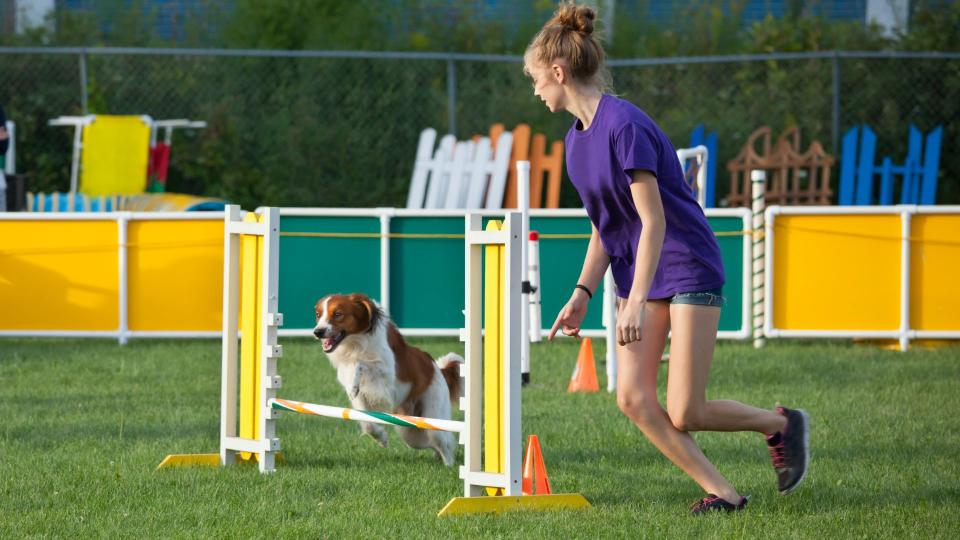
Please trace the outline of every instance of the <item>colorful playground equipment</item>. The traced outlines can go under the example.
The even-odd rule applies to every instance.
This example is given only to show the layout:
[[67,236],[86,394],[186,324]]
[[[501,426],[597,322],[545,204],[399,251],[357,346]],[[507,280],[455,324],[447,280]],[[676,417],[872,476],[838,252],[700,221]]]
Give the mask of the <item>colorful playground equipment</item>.
[[[280,213],[272,207],[244,215],[237,206],[228,206],[225,211],[221,415],[221,446],[219,454],[169,455],[157,468],[187,465],[229,465],[242,461],[256,461],[261,472],[273,472],[280,441],[276,434],[276,421],[281,410],[351,420],[457,432],[464,447],[464,464],[459,471],[464,483],[464,497],[455,497],[438,514],[443,515],[525,509],[582,508],[590,505],[580,494],[522,495],[521,466],[520,340],[525,337],[519,332],[521,267],[519,259],[521,213],[508,213],[504,223],[492,222],[484,231],[482,215],[467,214],[464,246],[466,254],[464,329],[465,361],[461,368],[466,394],[460,401],[464,421],[411,417],[373,411],[360,411],[277,398],[276,393],[283,384],[276,365],[284,350],[277,343],[277,330],[284,322],[279,309]],[[483,282],[486,286],[484,304],[481,298]]]
[[[198,129],[206,127],[206,122],[183,119],[173,119],[155,121],[151,129],[147,192],[165,192],[173,133],[174,129]],[[164,136],[162,141],[158,141],[158,133],[162,128]]]
[[[867,124],[853,127],[844,134],[842,141],[842,158],[838,204],[859,206],[875,204],[886,205],[894,204],[895,177],[900,176],[899,204],[935,205],[938,172],[943,126],[938,126],[924,137],[918,128],[911,123],[909,127],[907,156],[901,165],[895,165],[889,156],[884,157],[880,165],[874,165],[878,137]],[[880,175],[879,190],[875,191],[875,175]]]
[[[206,122],[181,119],[155,121],[148,116],[87,115],[59,117],[50,121],[51,126],[73,126],[74,134],[71,168],[70,190],[66,193],[27,193],[26,211],[38,212],[171,211],[222,210],[225,203],[217,199],[165,192],[173,130],[180,128],[198,129],[206,126]],[[163,139],[158,138],[162,129]]]
[[64,193],[27,193],[25,210],[31,212],[97,212],[130,211],[144,212],[219,211],[224,208],[225,202],[219,199],[174,193],[148,193],[133,195],[104,195],[94,196],[76,192]]

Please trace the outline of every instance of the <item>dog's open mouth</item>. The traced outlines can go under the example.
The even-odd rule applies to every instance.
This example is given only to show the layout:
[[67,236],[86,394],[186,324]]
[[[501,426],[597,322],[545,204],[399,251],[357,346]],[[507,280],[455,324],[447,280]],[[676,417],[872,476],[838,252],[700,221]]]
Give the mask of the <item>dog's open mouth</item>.
[[338,333],[331,337],[322,339],[321,342],[324,353],[329,353],[333,352],[346,336],[346,332],[341,330]]

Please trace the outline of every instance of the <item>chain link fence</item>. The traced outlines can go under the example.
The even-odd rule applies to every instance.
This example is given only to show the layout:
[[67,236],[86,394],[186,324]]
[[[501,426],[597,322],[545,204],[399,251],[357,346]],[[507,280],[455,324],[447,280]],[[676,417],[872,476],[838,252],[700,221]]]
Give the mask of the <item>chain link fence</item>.
[[[17,125],[18,171],[28,174],[29,191],[68,190],[72,135],[68,128],[49,127],[48,120],[61,115],[100,114],[147,114],[155,119],[184,118],[207,121],[207,129],[175,131],[168,190],[222,197],[250,208],[261,205],[370,207],[404,205],[419,132],[429,126],[464,137],[487,132],[492,123],[526,123],[552,140],[561,139],[573,120],[569,114],[550,114],[533,94],[519,57],[404,53],[98,49],[0,48],[0,102]],[[841,136],[851,126],[868,123],[878,135],[878,156],[890,155],[897,164],[906,156],[907,132],[911,122],[925,133],[944,125],[937,202],[960,203],[960,160],[954,147],[960,136],[960,54],[918,53],[840,53],[620,60],[609,62],[616,93],[642,107],[660,124],[678,147],[688,145],[691,130],[699,124],[719,135],[717,200],[728,192],[727,165],[757,126],[770,125],[776,134],[794,123],[800,126],[804,148],[815,139],[839,159]],[[580,206],[572,187],[565,183],[561,204]],[[839,167],[832,174],[835,189]]]

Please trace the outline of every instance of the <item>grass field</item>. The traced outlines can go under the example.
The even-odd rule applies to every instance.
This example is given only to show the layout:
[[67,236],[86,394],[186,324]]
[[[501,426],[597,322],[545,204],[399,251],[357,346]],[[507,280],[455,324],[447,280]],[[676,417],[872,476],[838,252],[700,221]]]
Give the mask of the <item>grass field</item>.
[[[779,403],[806,408],[812,417],[812,468],[804,484],[790,496],[779,497],[762,438],[756,434],[697,433],[706,454],[751,501],[746,513],[688,518],[687,507],[702,494],[697,486],[663,458],[619,412],[611,394],[566,394],[565,388],[576,359],[577,345],[571,341],[533,346],[533,384],[523,390],[523,432],[539,435],[554,492],[582,492],[593,504],[592,510],[437,518],[436,512],[463,488],[455,469],[444,468],[430,453],[408,450],[394,433],[388,450],[379,448],[352,423],[287,414],[279,421],[278,432],[286,459],[275,474],[263,477],[253,468],[153,470],[166,454],[218,451],[220,362],[218,341],[136,341],[124,346],[108,341],[4,339],[0,349],[0,538],[48,537],[219,538],[545,538],[726,537],[795,538],[956,537],[960,529],[960,436],[956,427],[960,404],[960,347],[901,353],[841,342],[773,342],[760,352],[743,343],[719,344],[708,394],[766,407]],[[347,402],[328,362],[313,340],[284,340],[282,397],[344,406]],[[412,340],[435,355],[463,348],[456,340]]]

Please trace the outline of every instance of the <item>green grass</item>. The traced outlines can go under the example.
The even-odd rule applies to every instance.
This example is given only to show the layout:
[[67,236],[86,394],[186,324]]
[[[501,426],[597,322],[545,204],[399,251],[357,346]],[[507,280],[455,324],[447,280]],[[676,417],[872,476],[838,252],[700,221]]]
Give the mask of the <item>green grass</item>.
[[[776,403],[807,408],[812,418],[812,468],[804,484],[787,498],[779,496],[761,437],[752,433],[703,433],[695,435],[708,456],[742,493],[753,495],[748,510],[742,514],[688,518],[687,507],[702,494],[697,486],[657,452],[619,412],[611,394],[567,394],[565,390],[578,350],[571,341],[533,347],[534,383],[523,391],[523,432],[539,435],[554,492],[581,492],[593,503],[593,509],[437,519],[436,512],[463,488],[455,469],[443,468],[431,453],[411,451],[392,433],[390,448],[381,450],[352,423],[287,414],[279,421],[278,432],[286,459],[274,475],[262,476],[253,468],[153,470],[165,454],[217,452],[219,425],[219,341],[136,341],[124,346],[106,341],[16,339],[0,343],[0,538],[45,537],[337,538],[624,537],[758,537],[762,538],[953,537],[960,528],[960,449],[956,418],[960,410],[960,348],[901,353],[839,342],[773,342],[759,352],[742,343],[719,344],[708,394],[766,407]],[[280,396],[344,406],[346,399],[327,360],[312,340],[286,340],[280,369],[284,383]],[[463,348],[454,340],[413,340],[434,355]]]

